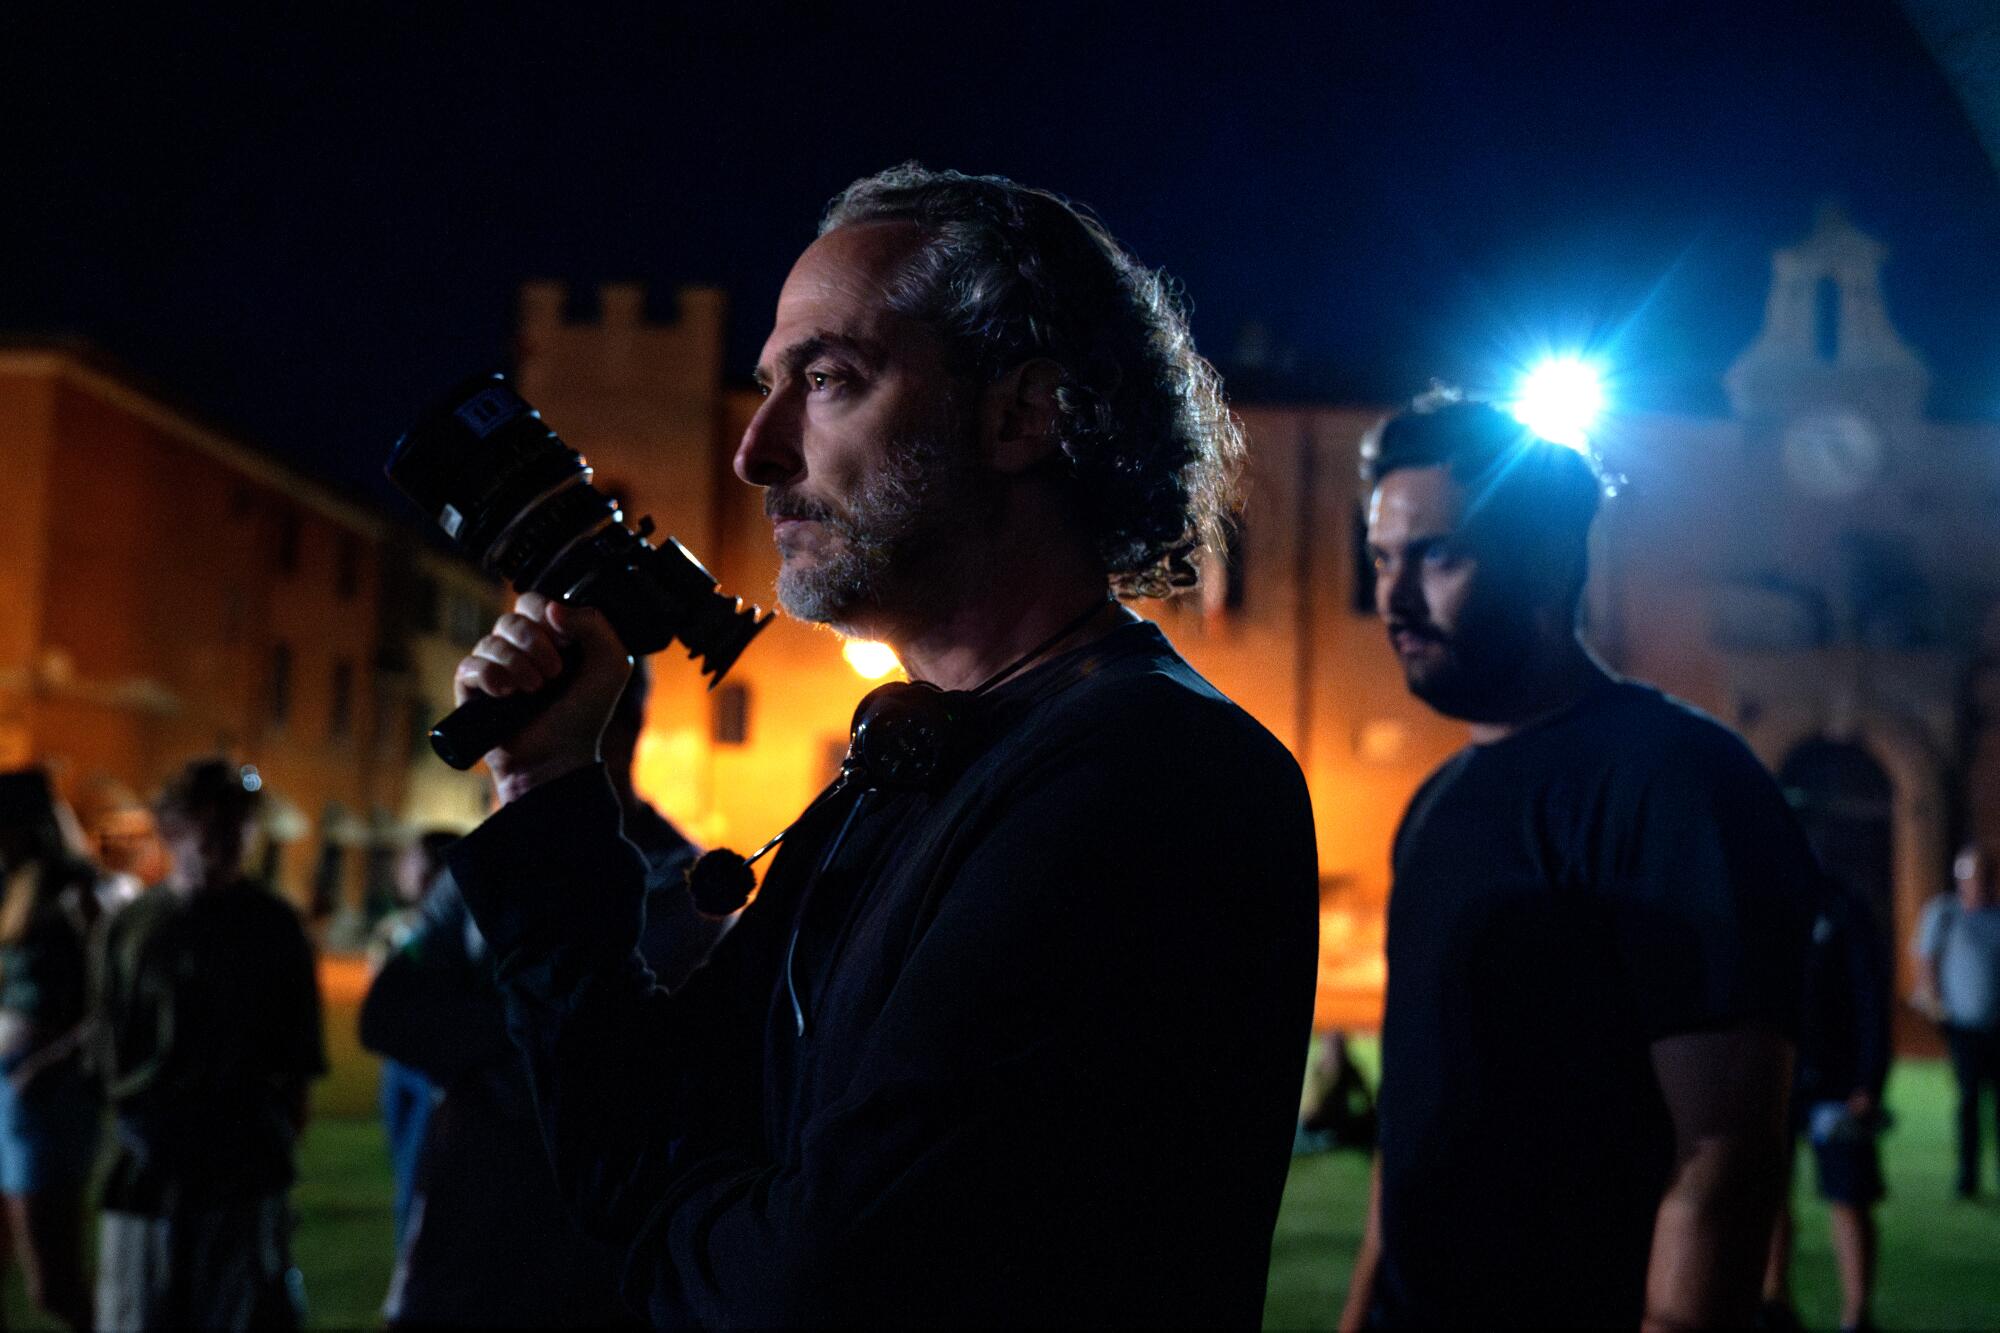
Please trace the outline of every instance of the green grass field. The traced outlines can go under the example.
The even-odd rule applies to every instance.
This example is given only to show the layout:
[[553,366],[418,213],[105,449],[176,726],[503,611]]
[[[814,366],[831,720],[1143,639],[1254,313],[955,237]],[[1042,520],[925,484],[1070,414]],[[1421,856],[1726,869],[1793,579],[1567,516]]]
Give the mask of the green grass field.
[[[2000,1329],[2000,1206],[1990,1194],[1982,1203],[1960,1203],[1952,1194],[1951,1120],[1955,1097],[1948,1071],[1941,1061],[1906,1061],[1896,1066],[1886,1098],[1898,1121],[1882,1146],[1890,1196],[1879,1209],[1882,1243],[1876,1314],[1883,1329]],[[1276,1232],[1266,1312],[1268,1328],[1332,1328],[1346,1295],[1348,1270],[1359,1242],[1367,1189],[1367,1162],[1345,1153],[1295,1159]],[[1810,1157],[1802,1154],[1794,1187],[1798,1237],[1793,1272],[1794,1295],[1801,1316],[1811,1328],[1837,1328],[1838,1290],[1824,1207],[1814,1197]]]
[[[1877,1317],[1885,1329],[2000,1329],[2000,1203],[1960,1204],[1951,1196],[1950,1077],[1939,1061],[1915,1061],[1898,1066],[1888,1096],[1899,1122],[1884,1146],[1891,1196],[1881,1209],[1883,1248]],[[351,1013],[329,1013],[329,1043],[335,1073],[317,1088],[318,1115],[303,1146],[300,1183],[293,1198],[300,1218],[294,1253],[306,1279],[313,1325],[330,1329],[374,1326],[391,1264],[390,1182],[384,1144],[373,1111],[374,1065],[353,1043]],[[1296,1158],[1275,1236],[1266,1321],[1271,1328],[1329,1328],[1338,1314],[1360,1229],[1366,1192],[1366,1162],[1350,1153]],[[1823,1210],[1813,1199],[1808,1162],[1796,1190],[1800,1224],[1794,1287],[1801,1311],[1812,1328],[1833,1328],[1838,1298]],[[5,1308],[11,1328],[47,1328],[25,1306],[17,1277],[9,1277]]]

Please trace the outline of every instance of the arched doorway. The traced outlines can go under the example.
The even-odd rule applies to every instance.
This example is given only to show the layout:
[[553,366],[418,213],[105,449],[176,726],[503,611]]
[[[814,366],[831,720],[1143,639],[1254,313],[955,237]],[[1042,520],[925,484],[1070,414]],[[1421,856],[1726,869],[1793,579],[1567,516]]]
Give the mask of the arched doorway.
[[1871,908],[1886,946],[1894,937],[1894,888],[1893,785],[1881,765],[1861,746],[1816,738],[1803,742],[1787,756],[1779,771],[1779,780],[1824,868]]
[[[1857,745],[1814,737],[1795,748],[1780,767],[1779,780],[1823,867],[1856,897],[1868,904],[1876,923],[1884,975],[1899,977],[1899,918],[1896,901],[1895,792],[1887,772],[1868,751]],[[1902,1053],[1934,1054],[1935,1034],[1908,1007],[1891,1001],[1895,1048]],[[1906,993],[1900,982],[1895,991]]]

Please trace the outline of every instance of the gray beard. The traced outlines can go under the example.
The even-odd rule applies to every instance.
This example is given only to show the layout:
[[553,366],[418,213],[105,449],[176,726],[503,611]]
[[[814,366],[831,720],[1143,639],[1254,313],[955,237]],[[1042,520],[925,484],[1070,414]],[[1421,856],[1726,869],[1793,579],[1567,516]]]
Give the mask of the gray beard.
[[776,582],[777,599],[785,611],[798,620],[840,627],[864,606],[881,603],[902,562],[899,558],[930,529],[945,452],[935,440],[912,438],[890,444],[885,470],[869,480],[848,506],[848,514],[822,520],[825,533],[835,539],[816,561],[782,563]]

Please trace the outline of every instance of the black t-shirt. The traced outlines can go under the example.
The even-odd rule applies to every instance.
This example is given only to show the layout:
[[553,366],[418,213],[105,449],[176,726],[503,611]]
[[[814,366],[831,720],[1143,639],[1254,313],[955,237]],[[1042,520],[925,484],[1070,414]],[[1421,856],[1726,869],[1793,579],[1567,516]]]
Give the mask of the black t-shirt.
[[99,962],[100,1063],[119,1122],[118,1150],[105,1186],[105,1207],[155,1215],[182,1205],[260,1197],[287,1189],[294,1177],[292,1107],[301,1084],[326,1070],[319,996],[312,952],[296,911],[261,886],[247,882],[182,898],[163,888],[151,890],[108,921]]
[[1394,844],[1380,1117],[1383,1252],[1377,1290],[1380,1315],[1388,1325],[1638,1325],[1655,1214],[1672,1168],[1672,1130],[1650,1061],[1649,1044],[1663,1037],[1760,1021],[1794,1029],[1816,870],[1801,832],[1772,779],[1737,736],[1704,715],[1641,685],[1608,681],[1563,715],[1496,743],[1461,750],[1415,795]]
[[48,1042],[64,1037],[84,1018],[87,1005],[87,935],[95,914],[94,881],[89,866],[63,861],[24,869],[6,883],[7,893],[32,892],[34,900],[19,936],[0,945],[0,1008],[31,1024],[30,1041],[5,1057],[9,1068]]

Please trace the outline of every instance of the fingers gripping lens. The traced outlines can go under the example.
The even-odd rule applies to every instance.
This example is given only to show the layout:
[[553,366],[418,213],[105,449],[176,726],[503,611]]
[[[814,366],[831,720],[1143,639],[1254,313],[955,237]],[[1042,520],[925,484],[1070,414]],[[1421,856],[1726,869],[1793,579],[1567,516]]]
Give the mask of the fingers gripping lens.
[[[432,517],[459,550],[516,588],[601,610],[631,654],[652,654],[679,639],[714,685],[771,617],[718,591],[717,581],[685,547],[670,537],[655,547],[649,517],[629,528],[615,501],[594,487],[588,462],[558,436],[500,373],[467,379],[425,412],[396,446],[384,470],[391,481]],[[540,692],[497,699],[476,695],[431,730],[432,747],[452,766],[466,769],[542,712],[562,688],[561,678]]]

